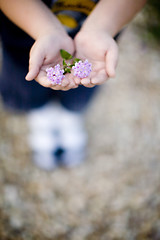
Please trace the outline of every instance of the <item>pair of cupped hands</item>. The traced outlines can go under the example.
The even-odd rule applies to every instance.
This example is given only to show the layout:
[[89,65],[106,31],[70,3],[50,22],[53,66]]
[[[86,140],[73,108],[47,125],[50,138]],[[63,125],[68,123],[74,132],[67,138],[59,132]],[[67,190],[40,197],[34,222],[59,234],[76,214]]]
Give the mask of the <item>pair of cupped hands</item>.
[[[118,49],[117,45],[115,41],[107,32],[103,31],[79,31],[74,39],[70,38],[67,33],[48,34],[40,37],[36,40],[31,49],[30,53],[29,66],[29,70],[26,76],[26,80],[30,81],[34,79],[42,86],[50,88],[54,90],[63,90],[65,91],[71,89],[76,88],[80,85],[84,85],[86,87],[93,87],[102,84],[109,78],[115,77],[115,73],[117,64],[118,56]],[[47,79],[46,70],[49,67],[53,67],[57,64],[62,65],[62,59],[60,55],[60,50],[63,49],[75,57],[83,60],[87,59],[92,65],[92,70],[89,76],[85,78],[81,79],[75,76],[71,73],[67,73],[62,81],[61,85],[53,83]]]

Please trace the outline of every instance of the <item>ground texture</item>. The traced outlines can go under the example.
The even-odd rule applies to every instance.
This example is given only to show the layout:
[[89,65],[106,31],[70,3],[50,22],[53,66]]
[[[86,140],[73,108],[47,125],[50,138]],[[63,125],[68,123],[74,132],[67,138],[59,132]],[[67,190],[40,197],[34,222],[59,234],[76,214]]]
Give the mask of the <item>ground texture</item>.
[[0,108],[0,240],[7,240],[115,240],[160,240],[160,234],[160,77],[159,73],[160,65],[160,55],[158,50],[149,48],[137,34],[132,23],[122,35],[119,42],[120,50],[119,64],[116,78],[107,82],[99,92],[90,106],[86,116],[86,125],[89,135],[88,158],[84,164],[74,169],[58,169],[50,174],[35,168],[30,159],[30,151],[26,143],[27,129],[25,116],[20,116],[5,112],[1,103]]

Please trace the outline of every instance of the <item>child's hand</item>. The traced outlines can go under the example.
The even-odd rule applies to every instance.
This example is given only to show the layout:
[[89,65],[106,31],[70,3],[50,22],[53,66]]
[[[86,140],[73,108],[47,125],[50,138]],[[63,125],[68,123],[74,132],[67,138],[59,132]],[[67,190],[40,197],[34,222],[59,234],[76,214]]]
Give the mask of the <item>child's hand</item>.
[[60,49],[64,49],[72,54],[74,53],[74,46],[73,41],[68,35],[63,33],[64,34],[55,35],[53,34],[41,37],[35,42],[31,49],[30,54],[29,67],[29,71],[26,77],[26,80],[31,80],[35,79],[38,83],[45,87],[47,87],[51,88],[55,90],[69,90],[69,89],[78,87],[78,86],[74,81],[72,74],[66,74],[64,79],[62,81],[61,85],[53,84],[49,79],[48,81],[47,76],[46,69],[59,63],[60,64],[62,63],[62,59],[60,56]]
[[87,87],[92,87],[95,85],[99,85],[103,83],[110,77],[114,77],[118,58],[118,48],[116,43],[112,37],[110,35],[103,31],[85,31],[81,30],[76,36],[74,40],[75,41],[76,53],[76,57],[82,59],[88,59],[88,61],[92,63],[92,71],[89,77],[80,80],[76,78],[75,79],[75,80],[77,84],[81,84]]

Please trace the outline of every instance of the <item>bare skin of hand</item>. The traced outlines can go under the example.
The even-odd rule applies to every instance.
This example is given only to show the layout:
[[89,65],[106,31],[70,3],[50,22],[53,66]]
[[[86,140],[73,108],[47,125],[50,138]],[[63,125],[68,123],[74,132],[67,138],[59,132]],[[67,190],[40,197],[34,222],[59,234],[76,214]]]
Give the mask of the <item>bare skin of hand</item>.
[[65,74],[65,78],[62,81],[61,85],[55,84],[51,82],[51,81],[47,79],[46,69],[49,67],[54,66],[59,63],[59,64],[62,63],[62,59],[60,55],[60,49],[64,49],[69,52],[69,53],[74,54],[74,50],[75,50],[73,41],[67,34],[63,36],[62,34],[53,35],[55,34],[51,35],[44,36],[35,41],[35,42],[31,49],[30,54],[29,67],[29,71],[25,79],[29,81],[35,79],[39,84],[45,87],[50,88],[54,90],[61,90],[65,91],[70,89],[73,88],[77,88],[78,84],[75,83],[74,78],[72,74]]
[[86,87],[93,87],[93,86],[102,84],[109,78],[115,77],[115,72],[117,64],[118,56],[118,48],[116,43],[112,37],[104,31],[80,31],[76,36],[74,40],[75,42],[76,53],[76,57],[82,59],[88,59],[88,61],[92,63],[92,71],[89,77],[81,79],[75,78],[75,82],[78,84],[82,84]]

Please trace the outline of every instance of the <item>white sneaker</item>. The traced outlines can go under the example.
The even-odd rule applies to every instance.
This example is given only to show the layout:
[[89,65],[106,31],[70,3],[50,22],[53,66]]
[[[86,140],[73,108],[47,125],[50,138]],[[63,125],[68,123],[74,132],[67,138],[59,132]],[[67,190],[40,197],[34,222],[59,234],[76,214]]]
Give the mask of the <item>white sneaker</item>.
[[35,110],[30,111],[27,116],[27,120],[29,129],[28,143],[33,153],[32,157],[35,164],[42,169],[49,171],[54,169],[57,165],[61,165],[69,167],[77,166],[85,160],[86,156],[87,135],[85,131],[84,124],[84,118],[83,114],[74,112],[67,110],[60,105],[52,102],[42,107]]
[[84,149],[76,148],[78,149],[68,149],[66,148],[63,153],[61,159],[62,157],[62,163],[61,161],[62,166],[69,168],[72,168],[80,165],[85,161],[86,157],[86,149],[82,148]]
[[54,155],[54,154],[47,152],[49,151],[44,152],[46,151],[39,152],[41,151],[37,152],[33,152],[32,159],[36,166],[37,166],[42,169],[47,171],[51,171],[55,169],[57,166],[57,161],[55,156]]
[[59,145],[59,137],[58,133],[59,123],[58,121],[59,117],[58,111],[59,112],[57,104],[49,103],[40,108],[30,111],[27,115],[27,120],[29,128],[28,143],[30,147],[33,154],[32,156],[33,160],[34,163],[39,167],[45,170],[52,170],[57,166],[57,162],[56,155],[54,155],[54,152],[56,152]]
[[63,150],[64,150],[61,156],[61,164],[64,166],[68,167],[72,167],[76,166],[80,164],[85,160],[86,156],[87,136],[84,125],[84,118],[83,114],[67,110],[62,107],[61,108],[60,117],[59,122],[60,120],[60,145]]

